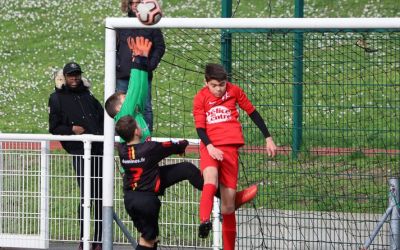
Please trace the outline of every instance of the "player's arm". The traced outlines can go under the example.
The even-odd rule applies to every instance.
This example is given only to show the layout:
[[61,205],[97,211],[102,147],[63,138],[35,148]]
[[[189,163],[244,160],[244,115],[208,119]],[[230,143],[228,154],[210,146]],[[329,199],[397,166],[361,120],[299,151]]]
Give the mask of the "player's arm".
[[196,131],[199,137],[202,142],[206,147],[208,152],[212,158],[221,161],[223,160],[223,152],[219,149],[215,147],[214,146],[208,136],[205,129],[206,125],[206,116],[205,111],[203,107],[203,102],[199,100],[198,96],[196,96],[194,100],[193,110],[193,114],[195,122]]
[[147,69],[148,57],[149,53],[152,43],[148,39],[144,39],[144,37],[138,37],[134,38],[130,37],[128,40],[128,45],[132,52],[135,56],[132,65],[127,93],[119,115],[121,117],[126,115],[130,115],[136,117],[136,113],[143,113],[144,107],[148,93],[148,73]]
[[151,137],[147,124],[144,119],[143,114],[145,104],[147,99],[148,93],[148,73],[147,68],[148,58],[147,60],[152,43],[148,39],[144,39],[144,37],[138,37],[134,38],[130,37],[127,42],[129,47],[132,51],[135,56],[132,64],[128,88],[125,98],[120,110],[114,119],[117,121],[122,117],[128,115],[134,117],[139,126],[142,130],[142,141],[146,140]]
[[211,142],[207,135],[206,130],[203,128],[196,128],[197,133],[200,139],[204,144],[205,145],[210,156],[214,159],[221,161],[223,160],[223,151],[215,147],[214,146]]
[[178,140],[176,141],[157,142],[152,150],[152,157],[157,157],[156,161],[158,162],[171,155],[176,154],[183,154],[185,151],[189,143],[187,140]]
[[241,109],[245,110],[246,112],[252,120],[257,126],[263,134],[266,141],[266,148],[268,156],[275,157],[277,148],[269,131],[265,123],[265,122],[259,113],[250,101],[243,90],[241,88],[237,87],[235,90],[235,95],[237,96],[237,100],[239,105]]
[[[120,110],[114,119],[117,121],[122,117],[128,115],[132,116],[136,121],[138,125],[142,131],[142,141],[144,141],[151,137],[150,132],[146,123],[143,115],[144,107],[148,93],[148,75],[147,71],[140,70],[136,69],[132,69],[131,71],[129,84],[124,103],[122,105]],[[139,60],[137,56],[134,60]]]
[[249,116],[252,120],[255,123],[262,133],[266,141],[266,147],[268,156],[274,157],[276,154],[276,152],[277,148],[269,131],[265,123],[265,122],[257,110],[254,110]]

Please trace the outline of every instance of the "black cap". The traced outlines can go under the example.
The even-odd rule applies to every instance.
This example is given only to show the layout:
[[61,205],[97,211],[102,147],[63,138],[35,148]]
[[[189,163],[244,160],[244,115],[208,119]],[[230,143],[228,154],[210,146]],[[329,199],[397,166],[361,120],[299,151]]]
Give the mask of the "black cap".
[[63,69],[63,73],[64,75],[74,73],[83,73],[83,71],[81,69],[80,65],[74,62],[70,62],[66,64]]

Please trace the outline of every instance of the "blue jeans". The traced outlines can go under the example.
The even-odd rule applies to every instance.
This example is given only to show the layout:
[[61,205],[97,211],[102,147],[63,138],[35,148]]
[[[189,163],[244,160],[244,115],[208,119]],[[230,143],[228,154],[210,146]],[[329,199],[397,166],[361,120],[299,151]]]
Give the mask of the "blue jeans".
[[[153,133],[153,116],[152,105],[151,98],[152,100],[151,89],[151,81],[149,81],[148,84],[148,94],[144,109],[144,111],[143,115],[146,122],[151,133],[152,131]],[[129,80],[119,79],[117,79],[116,82],[116,91],[121,91],[125,93],[127,92],[128,86],[129,84]]]

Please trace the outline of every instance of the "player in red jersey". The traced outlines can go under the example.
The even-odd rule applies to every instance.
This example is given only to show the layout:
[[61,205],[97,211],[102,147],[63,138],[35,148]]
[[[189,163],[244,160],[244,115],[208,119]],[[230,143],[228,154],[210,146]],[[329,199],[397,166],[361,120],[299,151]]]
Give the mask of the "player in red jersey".
[[[157,237],[159,232],[158,221],[159,212],[161,204],[158,196],[163,195],[166,189],[171,186],[184,180],[188,180],[192,186],[199,190],[203,188],[203,179],[199,169],[193,164],[188,162],[166,165],[159,167],[158,163],[163,159],[173,154],[183,154],[188,144],[187,140],[161,142],[149,141],[142,142],[142,131],[140,127],[132,116],[123,116],[118,121],[116,125],[116,131],[125,142],[118,145],[118,151],[121,163],[124,170],[123,184],[125,208],[132,219],[135,226],[141,234],[136,250],[146,250],[157,249]],[[252,199],[255,195],[254,186],[236,193],[236,208]],[[219,197],[219,191],[216,195]]]
[[200,148],[200,166],[204,179],[204,184],[200,202],[200,216],[199,237],[203,238],[207,237],[211,228],[210,216],[213,204],[213,198],[219,185],[222,199],[221,211],[223,219],[222,228],[224,250],[233,250],[235,245],[236,231],[235,204],[235,195],[237,186],[238,170],[238,150],[244,143],[244,139],[241,124],[238,120],[239,116],[237,105],[246,112],[261,131],[265,138],[267,154],[273,158],[276,154],[276,146],[271,136],[263,119],[257,111],[244,92],[241,88],[227,81],[227,73],[221,65],[217,64],[207,64],[205,71],[205,86],[195,95],[193,106],[193,112],[196,130],[201,141]]

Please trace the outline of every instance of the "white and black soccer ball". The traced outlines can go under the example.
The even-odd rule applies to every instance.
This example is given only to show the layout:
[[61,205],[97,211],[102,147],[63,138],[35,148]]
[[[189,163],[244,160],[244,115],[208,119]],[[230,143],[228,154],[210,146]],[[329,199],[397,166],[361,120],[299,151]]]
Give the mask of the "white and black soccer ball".
[[140,22],[146,25],[153,25],[157,23],[161,20],[162,14],[162,12],[159,3],[155,0],[142,0],[142,2],[138,4],[137,9],[137,16]]

